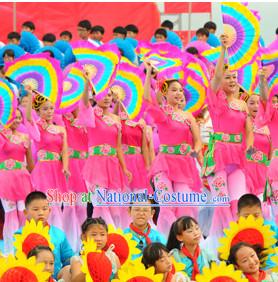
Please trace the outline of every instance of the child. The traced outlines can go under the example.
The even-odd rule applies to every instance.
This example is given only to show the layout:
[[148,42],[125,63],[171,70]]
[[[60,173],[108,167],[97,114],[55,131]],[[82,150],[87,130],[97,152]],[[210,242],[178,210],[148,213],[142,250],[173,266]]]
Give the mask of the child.
[[[65,235],[63,231],[54,226],[50,225],[49,228],[49,233],[51,241],[54,245],[54,249],[53,253],[55,258],[54,269],[54,278],[56,278],[60,269],[70,263],[70,259],[74,254]],[[47,221],[51,210],[47,201],[47,197],[44,193],[37,191],[29,193],[25,200],[25,208],[24,213],[27,220],[29,221],[33,218],[37,224],[38,221],[42,221],[44,225],[48,225]],[[21,228],[14,234],[22,234],[22,228]]]
[[101,44],[103,44],[102,40],[103,40],[104,35],[105,31],[104,27],[99,25],[98,25],[91,27],[91,39],[96,41]]
[[161,272],[164,276],[163,282],[172,282],[176,281],[183,282],[190,281],[188,277],[186,277],[184,273],[176,272],[174,275],[172,272],[172,265],[173,265],[171,257],[168,250],[163,244],[159,243],[152,243],[146,247],[143,252],[142,263],[146,266],[144,267],[148,268],[153,266],[155,269],[155,274],[160,274]]
[[60,36],[60,40],[66,41],[69,42],[72,40],[72,33],[70,31],[66,30],[64,31],[62,31],[59,36]]
[[[149,205],[144,207],[144,203],[140,204],[137,202],[135,207],[132,202],[129,208],[129,214],[132,219],[132,221],[128,228],[124,229],[124,233],[131,233],[134,241],[138,242],[137,248],[142,251],[147,245],[153,242],[159,242],[165,244],[166,242],[165,237],[156,230],[152,228],[149,222],[155,214],[155,208]],[[132,255],[132,260],[141,256],[141,254],[136,255]],[[147,203],[153,203],[150,199]]]
[[166,42],[167,38],[167,32],[164,28],[160,28],[156,30],[154,35],[156,42]]
[[197,222],[193,217],[185,216],[178,219],[172,224],[167,244],[167,249],[173,252],[174,257],[177,262],[183,262],[186,266],[184,270],[192,280],[195,280],[195,276],[199,273],[201,273],[204,267],[209,265],[211,261],[216,260],[216,257],[214,257],[205,249],[201,249],[199,245],[201,238],[201,230]]
[[118,26],[114,28],[113,31],[113,38],[118,38],[125,39],[127,35],[127,32],[125,28],[121,26]]
[[[54,255],[50,247],[46,246],[38,246],[36,247],[30,251],[27,257],[28,258],[35,256],[36,260],[36,263],[44,263],[45,266],[43,271],[50,273],[51,273],[52,276],[54,273]],[[49,282],[55,281],[50,277],[49,280],[46,281]]]
[[[97,250],[102,250],[106,249],[106,246],[108,238],[108,227],[104,220],[100,217],[98,218],[87,218],[83,224],[81,228],[82,229],[82,233],[81,237],[82,241],[89,241],[92,239],[94,240],[97,246]],[[81,272],[81,268],[83,263],[79,256],[74,256],[71,261],[71,281],[76,282],[85,282],[85,274]],[[112,265],[112,277],[116,274],[120,266],[120,262],[118,257],[112,250],[114,246],[109,246],[105,253],[109,259]]]
[[9,44],[19,45],[21,36],[18,32],[11,32],[7,35],[8,43]]
[[263,259],[262,253],[261,249],[243,242],[241,242],[231,247],[230,254],[228,259],[229,263],[233,264],[238,269],[242,271],[249,282],[273,281],[277,281],[278,277],[275,273],[269,274],[264,271],[260,269],[260,260]]

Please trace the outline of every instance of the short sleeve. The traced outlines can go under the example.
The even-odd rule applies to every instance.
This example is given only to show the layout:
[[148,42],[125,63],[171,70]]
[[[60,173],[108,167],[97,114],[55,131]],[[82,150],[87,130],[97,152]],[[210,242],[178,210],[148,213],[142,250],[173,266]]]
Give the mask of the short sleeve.
[[225,95],[224,91],[220,90],[219,91],[215,93],[210,87],[207,92],[207,102],[209,111],[211,116],[215,115],[219,115],[226,111],[228,107],[228,103],[226,99],[226,95]]
[[166,121],[167,120],[167,116],[166,115],[160,107],[160,106],[148,102],[147,105],[146,111],[153,119],[154,123],[162,123]]
[[271,122],[272,119],[275,112],[275,108],[273,106],[271,101],[267,101],[265,106],[261,100],[259,104],[259,109],[256,118],[256,123],[258,127],[262,127],[266,125]]
[[80,100],[79,105],[79,111],[78,116],[76,120],[76,125],[78,125],[88,127],[95,127],[95,115],[94,110],[91,105],[86,106],[83,101],[84,100]]

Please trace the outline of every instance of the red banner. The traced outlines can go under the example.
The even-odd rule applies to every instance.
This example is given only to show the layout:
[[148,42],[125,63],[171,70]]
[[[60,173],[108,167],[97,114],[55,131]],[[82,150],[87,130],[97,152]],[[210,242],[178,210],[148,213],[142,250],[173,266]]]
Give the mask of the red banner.
[[[55,34],[59,38],[60,31],[67,30],[73,33],[75,41],[77,38],[77,25],[80,20],[87,19],[91,21],[92,25],[102,25],[105,29],[105,34],[104,41],[111,39],[113,28],[120,25],[124,26],[128,24],[135,24],[139,29],[138,39],[143,40],[149,40],[152,36],[155,30],[160,24],[160,15],[156,3],[119,3],[115,2],[97,3],[44,3],[25,3],[21,2],[16,4],[16,13],[17,31],[21,31],[21,24],[25,21],[33,21],[36,26],[35,34],[41,39],[44,34],[50,32]],[[0,27],[0,40],[6,43],[7,34],[13,30],[13,3],[0,3],[1,24]]]

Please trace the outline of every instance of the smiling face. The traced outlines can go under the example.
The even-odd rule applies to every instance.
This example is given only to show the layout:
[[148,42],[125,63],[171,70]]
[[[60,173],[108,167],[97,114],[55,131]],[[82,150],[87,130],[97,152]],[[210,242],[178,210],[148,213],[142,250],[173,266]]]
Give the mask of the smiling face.
[[21,123],[22,121],[22,117],[21,113],[17,108],[16,112],[16,116],[13,122],[10,127],[12,130],[16,130]]
[[252,117],[255,118],[257,114],[259,107],[259,103],[260,97],[257,95],[251,95],[247,102],[248,110]]
[[102,99],[97,101],[97,105],[103,109],[109,109],[112,103],[112,101],[113,97],[111,92],[110,92]]
[[236,258],[237,268],[244,272],[245,273],[250,274],[254,274],[258,272],[260,267],[260,262],[258,257],[255,251],[251,248],[247,246],[242,246],[236,253]]
[[177,81],[173,81],[168,84],[168,88],[166,94],[166,98],[169,105],[173,106],[180,105],[180,102],[183,97],[184,97],[184,93],[182,85]]
[[237,80],[237,72],[226,70],[224,73],[223,79],[222,82],[222,87],[223,91],[227,94],[233,94],[237,91],[238,87]]
[[53,103],[49,102],[51,101],[47,101],[43,103],[40,107],[38,111],[38,113],[40,117],[41,118],[47,121],[51,121],[53,119],[54,111],[54,107]]
[[201,239],[201,230],[199,226],[199,225],[192,221],[191,220],[191,224],[189,228],[181,232],[183,233],[179,234],[176,236],[177,240],[184,243],[184,245],[194,245],[199,244],[199,243]]

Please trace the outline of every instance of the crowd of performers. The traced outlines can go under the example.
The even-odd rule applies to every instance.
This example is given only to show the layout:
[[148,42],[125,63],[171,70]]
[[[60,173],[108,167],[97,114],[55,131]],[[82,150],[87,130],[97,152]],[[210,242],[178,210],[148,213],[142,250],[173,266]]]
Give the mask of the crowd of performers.
[[[250,93],[246,102],[239,98],[237,74],[225,64],[225,53],[228,46],[226,34],[220,37],[221,50],[207,94],[206,106],[197,118],[183,110],[186,102],[182,83],[175,79],[166,79],[158,83],[159,87],[154,87],[156,74],[152,64],[145,60],[144,65],[146,76],[144,88],[145,114],[138,122],[130,119],[118,95],[112,89],[99,101],[91,97],[90,78],[88,72],[84,71],[86,82],[83,96],[76,109],[62,116],[55,113],[55,105],[42,95],[34,92],[28,85],[24,88],[25,96],[20,96],[15,119],[9,127],[0,130],[0,196],[5,215],[3,236],[6,255],[21,248],[28,258],[35,257],[37,263],[45,262],[44,271],[54,276],[44,281],[59,279],[63,281],[85,281],[87,275],[91,275],[93,281],[195,281],[212,281],[201,276],[205,268],[220,267],[224,272],[226,266],[220,260],[233,265],[234,280],[228,280],[224,277],[221,281],[278,281],[275,269],[278,263],[275,256],[278,233],[277,225],[278,219],[278,92],[269,99],[265,69],[259,71],[260,95]],[[212,208],[203,208],[196,206],[149,206],[135,201],[128,207],[91,205],[76,201],[73,206],[62,202],[54,204],[47,203],[49,191],[84,193],[89,191],[93,192],[98,188],[118,192],[139,192],[146,189],[150,195],[159,189],[172,193],[206,192],[211,198],[229,198],[229,206],[216,206]],[[230,237],[222,231],[232,223],[240,225],[243,221],[254,223],[249,229],[261,227],[262,237],[269,233],[272,253],[265,253],[265,246],[258,238],[250,241],[248,232],[239,240],[220,254],[221,237]],[[116,243],[108,246],[109,232],[108,223],[121,228],[124,234],[131,234],[137,250],[131,254],[129,263],[124,266]],[[22,237],[29,226],[35,234],[41,221],[52,243],[40,244]],[[93,245],[95,257],[88,258],[88,251]],[[130,280],[135,273],[140,270],[137,280]],[[9,280],[7,273],[7,281],[34,281],[30,280]],[[26,259],[18,256],[17,261]]]

